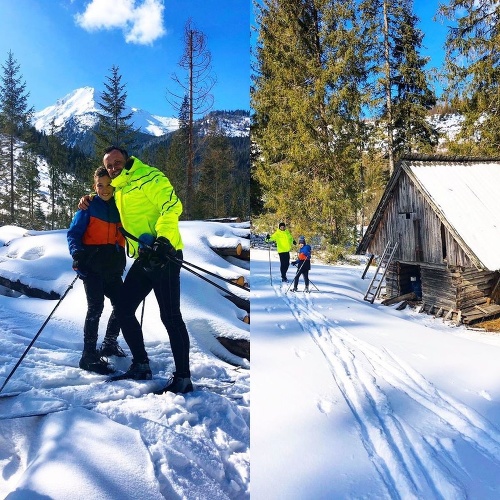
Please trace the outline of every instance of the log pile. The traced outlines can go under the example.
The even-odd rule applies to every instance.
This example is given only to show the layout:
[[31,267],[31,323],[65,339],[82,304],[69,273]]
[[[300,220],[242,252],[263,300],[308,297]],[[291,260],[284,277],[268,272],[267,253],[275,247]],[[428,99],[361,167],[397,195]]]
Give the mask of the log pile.
[[20,293],[29,297],[36,298],[51,300],[57,300],[61,298],[59,294],[53,291],[49,293],[43,290],[31,287],[28,285],[24,284],[19,280],[13,281],[4,277],[0,276],[0,285]]
[[223,337],[217,337],[217,340],[230,352],[235,355],[246,359],[250,361],[250,342],[246,340],[242,339],[231,339]]

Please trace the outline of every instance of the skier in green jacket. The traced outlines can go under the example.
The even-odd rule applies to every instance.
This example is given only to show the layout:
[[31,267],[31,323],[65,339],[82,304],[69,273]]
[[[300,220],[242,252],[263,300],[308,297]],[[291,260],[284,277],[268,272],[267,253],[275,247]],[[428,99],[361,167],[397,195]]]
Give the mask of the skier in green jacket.
[[[159,306],[161,319],[168,333],[175,366],[172,381],[158,393],[170,392],[179,393],[191,392],[193,388],[190,376],[189,356],[190,344],[189,335],[180,310],[180,264],[174,260],[183,259],[183,245],[179,229],[179,217],[182,212],[182,205],[167,177],[158,169],[145,164],[119,147],[111,146],[105,150],[103,162],[112,180],[111,184],[115,189],[115,200],[123,226],[129,233],[148,244],[141,249],[139,243],[127,239],[127,249],[129,256],[136,259],[125,277],[121,296],[116,309],[123,335],[133,356],[132,364],[127,372],[115,378],[126,378],[138,380],[150,380],[152,376],[147,353],[145,349],[142,327],[136,317],[136,311],[143,300],[153,289]],[[84,204],[82,199],[79,208]]]
[[270,237],[269,233],[266,237],[266,242],[272,241],[276,242],[278,254],[280,259],[280,269],[282,280],[282,282],[288,282],[286,274],[290,264],[290,253],[292,246],[296,244],[290,232],[286,229],[286,225],[284,222],[280,222],[278,228]]

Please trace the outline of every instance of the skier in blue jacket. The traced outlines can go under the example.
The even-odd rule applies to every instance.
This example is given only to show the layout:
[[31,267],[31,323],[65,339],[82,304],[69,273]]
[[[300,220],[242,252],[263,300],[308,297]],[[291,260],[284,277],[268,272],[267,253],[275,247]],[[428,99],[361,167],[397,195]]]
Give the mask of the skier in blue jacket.
[[[114,370],[103,357],[112,356],[124,357],[125,354],[117,342],[120,327],[115,310],[123,285],[122,276],[126,263],[123,235],[118,231],[121,226],[120,218],[113,195],[114,191],[109,175],[105,167],[99,167],[94,174],[94,185],[97,195],[92,200],[88,210],[77,210],[67,234],[68,247],[73,260],[73,268],[83,281],[87,300],[87,312],[84,325],[84,347],[79,365],[81,369],[102,374],[111,374]],[[105,296],[109,298],[113,307],[107,326],[105,337],[99,351],[97,347],[99,321],[103,310]]]
[[304,276],[305,287],[305,291],[309,293],[309,279],[308,275],[311,267],[311,246],[307,244],[304,236],[299,236],[299,247],[298,258],[291,264],[295,266],[300,266],[294,280],[293,292],[297,291],[297,288],[300,275]]

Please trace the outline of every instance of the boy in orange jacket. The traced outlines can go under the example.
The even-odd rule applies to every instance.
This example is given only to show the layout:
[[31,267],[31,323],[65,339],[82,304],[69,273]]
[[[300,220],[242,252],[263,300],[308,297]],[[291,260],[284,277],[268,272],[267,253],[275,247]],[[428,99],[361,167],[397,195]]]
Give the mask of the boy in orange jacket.
[[[69,250],[73,260],[73,268],[83,281],[87,299],[87,311],[84,327],[84,348],[79,364],[81,369],[102,374],[111,374],[115,369],[102,357],[114,355],[124,358],[125,354],[118,344],[117,339],[120,329],[115,313],[115,308],[123,285],[122,276],[126,263],[123,235],[118,230],[121,226],[120,217],[113,197],[114,189],[111,185],[111,179],[105,167],[99,167],[94,174],[94,186],[97,196],[93,197],[88,210],[78,210],[73,219],[67,234]],[[104,296],[109,298],[113,307],[113,311],[109,319],[104,340],[100,350],[97,350],[98,328],[104,305]]]

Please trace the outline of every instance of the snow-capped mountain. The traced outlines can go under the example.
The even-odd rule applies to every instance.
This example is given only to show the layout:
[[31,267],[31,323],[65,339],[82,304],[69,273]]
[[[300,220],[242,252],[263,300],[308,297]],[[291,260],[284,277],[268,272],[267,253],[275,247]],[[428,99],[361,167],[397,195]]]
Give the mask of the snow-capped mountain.
[[[56,130],[60,130],[66,142],[70,141],[68,145],[75,145],[79,137],[87,132],[97,124],[99,109],[97,104],[101,99],[101,94],[91,87],[82,87],[68,94],[54,104],[34,114],[33,124],[37,130],[50,134],[51,128],[55,126]],[[162,117],[137,108],[128,108],[124,110],[124,114],[133,113],[130,123],[142,133],[154,136],[161,136],[178,129],[178,120],[174,118]],[[74,141],[69,140],[71,135],[74,136]],[[70,128],[71,134],[67,133]]]
[[[59,100],[54,104],[34,114],[33,125],[39,131],[51,134],[53,127],[66,146],[78,146],[82,151],[89,152],[92,148],[93,137],[92,130],[98,122],[99,107],[97,103],[101,101],[101,94],[92,87],[84,87],[75,90]],[[143,135],[141,143],[149,137],[162,137],[178,129],[179,125],[177,118],[154,115],[145,110],[134,107],[129,107],[124,110],[124,114],[132,113],[130,124]],[[213,111],[199,121],[201,135],[205,134],[209,128],[210,122],[216,119],[219,127],[228,137],[248,137],[250,132],[250,119],[249,112],[241,111]]]
[[231,112],[223,111],[212,111],[205,117],[199,120],[200,130],[200,134],[205,135],[210,131],[212,125],[216,122],[219,129],[228,137],[248,137],[250,132],[250,114],[244,111],[235,111]]
[[429,117],[429,123],[439,132],[440,136],[439,142],[441,147],[446,140],[453,140],[460,131],[464,118],[463,116],[456,113],[437,113]]

